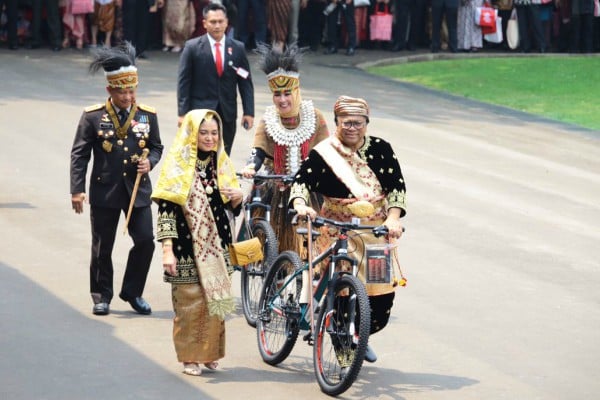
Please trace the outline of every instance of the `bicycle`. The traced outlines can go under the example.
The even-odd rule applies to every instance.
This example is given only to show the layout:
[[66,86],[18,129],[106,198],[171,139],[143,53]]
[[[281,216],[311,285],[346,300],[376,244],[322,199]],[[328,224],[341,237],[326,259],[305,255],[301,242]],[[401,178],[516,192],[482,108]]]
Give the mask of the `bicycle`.
[[[262,201],[260,187],[268,180],[281,180],[285,183],[290,183],[292,178],[286,175],[255,175],[252,179],[252,187],[249,199],[244,205],[243,222],[237,237],[237,241],[258,237],[261,242],[264,258],[261,262],[254,263],[243,266],[233,267],[241,272],[241,300],[243,312],[246,320],[250,326],[255,327],[257,318],[258,304],[264,279],[269,267],[278,255],[278,241],[270,223],[270,215],[271,205]],[[254,215],[255,209],[264,211],[264,216],[258,218]],[[242,178],[241,173],[236,174]]]
[[[259,351],[264,361],[271,365],[277,365],[288,357],[297,340],[300,330],[309,330],[304,338],[313,348],[313,365],[319,386],[324,393],[335,396],[345,392],[357,378],[366,354],[370,328],[370,310],[369,299],[364,284],[357,278],[358,260],[348,253],[348,231],[370,230],[377,238],[388,234],[388,227],[361,225],[358,218],[349,223],[316,216],[314,222],[307,218],[307,228],[300,228],[296,231],[305,237],[308,248],[308,260],[304,263],[295,251],[283,251],[271,266],[265,279],[259,306],[259,314],[256,327]],[[313,241],[320,234],[312,228],[325,225],[335,226],[339,229],[338,237],[328,248],[313,258],[312,251]],[[319,279],[315,282],[313,270],[318,264],[326,260]],[[350,271],[342,271],[338,267],[344,261],[350,265]],[[312,286],[312,297],[305,286]]]

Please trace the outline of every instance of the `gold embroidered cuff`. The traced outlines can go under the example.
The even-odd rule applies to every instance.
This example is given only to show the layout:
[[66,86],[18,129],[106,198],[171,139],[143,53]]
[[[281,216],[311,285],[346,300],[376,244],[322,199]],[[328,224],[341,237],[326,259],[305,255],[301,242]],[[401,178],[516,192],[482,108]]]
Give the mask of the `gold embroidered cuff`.
[[306,187],[305,184],[300,184],[294,183],[291,187],[290,191],[289,200],[289,204],[293,204],[293,200],[296,198],[300,198],[304,199],[305,203],[309,205],[309,197],[310,193]]
[[174,213],[168,213],[164,212],[158,215],[157,230],[157,240],[160,241],[171,238],[177,238],[178,236],[176,226],[176,221]]
[[405,211],[406,211],[406,196],[405,192],[401,192],[396,189],[395,189],[387,195],[388,209],[392,207],[396,207],[400,208]]

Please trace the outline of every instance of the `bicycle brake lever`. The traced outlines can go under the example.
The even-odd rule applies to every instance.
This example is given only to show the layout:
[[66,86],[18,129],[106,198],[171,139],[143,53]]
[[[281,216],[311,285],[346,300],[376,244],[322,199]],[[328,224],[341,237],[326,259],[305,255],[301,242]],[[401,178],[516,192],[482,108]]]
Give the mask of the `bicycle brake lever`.
[[373,230],[372,231],[375,237],[379,237],[387,235],[389,231],[387,226],[383,225],[380,225],[380,226],[373,228]]

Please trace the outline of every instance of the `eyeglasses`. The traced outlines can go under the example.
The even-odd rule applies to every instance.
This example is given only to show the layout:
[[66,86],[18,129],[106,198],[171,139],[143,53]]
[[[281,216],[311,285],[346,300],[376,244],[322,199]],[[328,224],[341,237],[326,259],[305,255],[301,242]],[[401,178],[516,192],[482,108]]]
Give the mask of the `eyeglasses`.
[[344,129],[349,129],[353,127],[356,129],[361,129],[366,125],[366,121],[345,121],[341,122],[341,124]]

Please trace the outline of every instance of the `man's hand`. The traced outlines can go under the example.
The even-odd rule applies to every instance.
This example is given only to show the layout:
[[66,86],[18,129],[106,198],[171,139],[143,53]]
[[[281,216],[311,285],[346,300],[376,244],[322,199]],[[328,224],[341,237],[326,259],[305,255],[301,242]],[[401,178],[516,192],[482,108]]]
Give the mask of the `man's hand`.
[[77,214],[81,214],[83,211],[83,206],[85,199],[85,193],[78,193],[76,194],[72,194],[71,203],[72,201],[72,208]]
[[248,115],[244,115],[242,118],[242,125],[246,130],[250,130],[253,126],[254,117]]
[[151,168],[150,167],[150,162],[147,158],[142,160],[141,159],[138,161],[137,168],[137,172],[141,174],[144,174],[149,172]]
[[384,221],[383,225],[385,225],[388,229],[388,234],[390,238],[399,238],[401,237],[403,232],[403,228],[402,226],[399,218],[395,216],[388,216],[388,218]]
[[294,208],[299,216],[306,216],[310,218],[313,220],[317,217],[317,213],[314,209],[310,207],[305,204],[294,204]]

